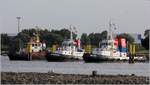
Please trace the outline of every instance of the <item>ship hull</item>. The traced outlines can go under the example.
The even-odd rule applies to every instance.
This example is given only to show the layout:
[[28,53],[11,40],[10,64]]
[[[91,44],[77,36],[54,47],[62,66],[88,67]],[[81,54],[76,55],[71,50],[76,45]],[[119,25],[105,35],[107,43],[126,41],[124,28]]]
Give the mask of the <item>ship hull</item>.
[[66,55],[65,55],[54,53],[48,53],[46,57],[47,61],[52,62],[57,62],[70,61],[80,61],[82,59],[74,58],[74,56]]
[[30,60],[46,60],[47,51],[46,53],[46,51],[43,51],[39,52],[35,52],[30,54]]
[[9,54],[11,53],[8,54],[9,60],[30,60],[29,55],[25,54],[21,53],[23,54],[15,53],[11,54],[13,53]]
[[83,60],[86,62],[97,62],[110,61],[117,61],[124,60],[122,61],[127,60],[128,60],[128,57],[124,58],[126,57],[122,58],[124,57],[113,57],[101,55],[92,54],[88,53],[85,53],[83,56]]
[[21,52],[23,53],[9,53],[8,56],[10,60],[23,60],[27,61],[34,60],[46,60],[45,56],[46,58],[46,52],[42,52],[32,53],[27,53]]

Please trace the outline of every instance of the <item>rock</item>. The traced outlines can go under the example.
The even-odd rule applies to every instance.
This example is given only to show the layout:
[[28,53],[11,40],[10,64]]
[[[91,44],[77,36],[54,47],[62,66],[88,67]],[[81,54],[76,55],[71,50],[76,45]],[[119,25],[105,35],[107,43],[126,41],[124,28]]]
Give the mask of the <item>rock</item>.
[[149,77],[140,76],[132,75],[98,75],[94,73],[94,75],[92,76],[87,75],[71,74],[60,74],[52,73],[54,74],[48,73],[37,73],[33,72],[25,73],[21,73],[5,72],[1,72],[1,83],[4,84],[149,84]]

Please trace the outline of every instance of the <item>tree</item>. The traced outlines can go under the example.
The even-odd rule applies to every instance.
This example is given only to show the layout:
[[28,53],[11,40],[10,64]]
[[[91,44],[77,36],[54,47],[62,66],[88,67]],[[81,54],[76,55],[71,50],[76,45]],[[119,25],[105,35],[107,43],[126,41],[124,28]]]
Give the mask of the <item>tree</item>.
[[[44,41],[47,45],[48,46],[52,46],[52,44],[56,44],[61,45],[62,41],[66,38],[66,39],[70,39],[70,31],[69,30],[64,28],[64,29],[59,30],[55,30],[49,31],[45,29],[45,30],[33,28],[29,29],[27,29],[21,30],[23,31],[19,33],[16,37],[16,38],[21,40],[23,43],[22,44],[25,48],[25,43],[26,45],[27,41],[28,43],[31,37],[35,37],[35,33],[38,33],[40,38],[41,42]],[[75,39],[77,35],[74,33],[73,34],[73,38]]]
[[[60,30],[53,30],[50,32],[61,35],[64,39],[70,39],[70,31],[68,29],[64,28]],[[74,32],[73,35],[73,39],[76,39],[77,36]]]
[[128,43],[133,43],[134,42],[134,38],[128,34],[127,33],[124,33],[120,34],[116,36],[118,39],[123,38],[125,38]]
[[81,43],[82,45],[86,45],[90,44],[90,39],[89,39],[87,34],[85,33],[84,32],[81,36]]
[[54,44],[62,45],[61,44],[63,40],[63,37],[61,35],[54,33],[49,33],[48,36],[46,34],[45,37],[48,37],[44,39],[49,43],[46,43],[50,45],[50,46]]
[[94,33],[90,33],[88,36],[89,39],[91,43],[91,45],[95,45],[95,38]]
[[105,30],[101,32],[101,37],[100,41],[106,39],[107,37],[108,32]]
[[99,42],[100,42],[102,38],[101,33],[95,33],[94,36],[94,45],[98,47],[99,46]]
[[150,29],[146,29],[148,30],[145,30],[144,35],[145,37],[149,37]]
[[10,42],[10,37],[6,34],[1,34],[1,51],[5,51],[8,50],[9,46],[8,46]]
[[10,41],[9,36],[6,34],[1,34],[1,44],[4,45],[8,45]]
[[149,37],[150,29],[146,29],[148,30],[145,30],[144,34],[145,38],[140,40],[142,41],[141,42],[142,46],[148,50],[149,50]]
[[99,46],[99,42],[107,38],[107,31],[105,30],[100,33],[90,33],[88,37],[89,37],[91,44],[92,45],[99,47],[97,46]]

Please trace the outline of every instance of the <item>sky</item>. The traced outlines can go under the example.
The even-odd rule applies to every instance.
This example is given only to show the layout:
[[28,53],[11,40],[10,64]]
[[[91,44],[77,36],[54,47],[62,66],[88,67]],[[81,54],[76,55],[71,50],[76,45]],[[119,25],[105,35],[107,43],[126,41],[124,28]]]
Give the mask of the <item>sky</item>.
[[0,11],[1,9],[0,16],[0,29],[1,33],[17,33],[17,21],[16,17],[19,16],[21,17],[21,29],[25,29],[32,28],[36,26],[42,27],[40,28],[43,29],[47,28],[48,30],[55,29],[69,28],[69,25],[72,25],[76,27],[79,35],[83,33],[90,33],[94,32],[95,33],[99,32],[99,33],[105,30],[108,30],[110,19],[114,24],[115,22],[117,29],[113,32],[118,33],[139,33],[143,34],[145,30],[146,29],[150,29],[150,0],[0,0]]

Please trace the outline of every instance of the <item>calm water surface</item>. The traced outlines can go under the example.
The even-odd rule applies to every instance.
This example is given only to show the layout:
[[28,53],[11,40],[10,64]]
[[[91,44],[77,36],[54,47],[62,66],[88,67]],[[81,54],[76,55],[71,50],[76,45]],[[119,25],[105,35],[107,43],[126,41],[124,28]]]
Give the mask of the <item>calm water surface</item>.
[[57,73],[74,74],[92,74],[90,73],[94,70],[96,70],[98,74],[114,74],[112,75],[119,74],[134,74],[138,75],[149,76],[149,67],[150,67],[149,63],[137,63],[133,64],[123,63],[93,63],[75,62],[56,62],[38,61],[9,61],[8,57],[6,56],[0,56],[1,58],[1,68],[0,70],[3,72],[44,72],[53,71]]

